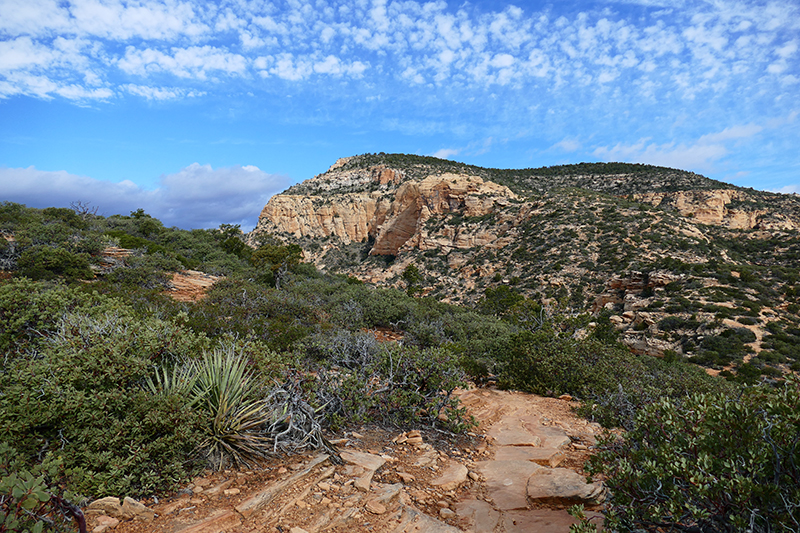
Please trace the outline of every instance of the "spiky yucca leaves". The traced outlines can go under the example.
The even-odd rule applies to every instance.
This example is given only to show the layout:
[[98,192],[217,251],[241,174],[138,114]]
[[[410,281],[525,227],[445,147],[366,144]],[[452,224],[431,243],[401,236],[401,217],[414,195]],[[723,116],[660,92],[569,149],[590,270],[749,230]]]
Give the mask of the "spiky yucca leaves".
[[207,419],[206,436],[200,446],[200,451],[216,469],[222,469],[226,464],[249,466],[268,456],[283,453],[295,453],[309,449],[323,449],[337,461],[338,451],[323,437],[319,413],[320,409],[314,409],[306,400],[299,384],[289,381],[286,386],[267,389],[248,366],[248,358],[237,350],[234,343],[222,345],[199,360],[170,367],[157,368],[155,374],[145,380],[144,388],[153,395],[178,396],[183,398],[186,406],[206,413]]
[[196,392],[195,388],[198,380],[197,366],[193,361],[182,365],[175,365],[170,369],[165,366],[157,367],[153,376],[149,376],[145,378],[144,389],[154,395],[158,395],[169,396],[174,395],[179,396],[185,399],[188,407],[193,407],[204,397]]
[[216,349],[201,360],[197,367],[197,379],[193,391],[194,396],[199,399],[199,407],[206,410],[210,416],[207,435],[200,447],[213,466],[220,470],[228,461],[236,465],[249,465],[270,454],[273,440],[265,430],[274,421],[271,412],[265,408],[261,384],[246,367],[247,360],[236,353],[231,344]]

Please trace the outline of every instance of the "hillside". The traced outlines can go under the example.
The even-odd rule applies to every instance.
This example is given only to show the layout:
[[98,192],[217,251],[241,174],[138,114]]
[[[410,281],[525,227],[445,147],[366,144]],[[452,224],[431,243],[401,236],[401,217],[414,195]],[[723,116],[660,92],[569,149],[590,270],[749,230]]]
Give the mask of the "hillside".
[[[572,521],[564,507],[612,493],[581,531],[593,531],[602,519],[606,531],[684,529],[783,531],[797,522],[800,389],[797,377],[770,378],[796,364],[796,270],[781,265],[798,251],[792,230],[737,230],[700,224],[677,213],[605,194],[573,188],[525,196],[479,176],[449,173],[410,180],[382,167],[377,191],[320,197],[283,196],[285,204],[308,202],[321,216],[294,221],[320,232],[330,223],[342,234],[324,239],[250,235],[251,249],[237,226],[189,231],[166,227],[140,209],[126,215],[99,216],[85,206],[40,209],[0,202],[0,406],[0,521],[10,530],[63,531],[84,506],[93,531],[257,531],[305,526],[313,530],[434,531],[548,531],[543,525]],[[400,267],[399,278],[384,280],[406,290],[363,283],[352,276],[322,272],[303,260],[302,244],[322,243],[333,258],[360,227],[330,216],[333,204],[370,206],[384,219],[376,227],[368,217],[364,242],[348,241],[357,253],[351,265],[378,274]],[[665,349],[662,358],[638,355],[619,343],[620,334],[681,347],[694,361],[720,366],[730,361],[737,372],[721,380]],[[427,296],[439,282],[439,298],[462,298],[470,304],[457,307]],[[770,348],[745,365],[753,339]],[[617,266],[634,258],[642,270],[622,271]],[[582,474],[599,474],[602,485],[587,484]],[[677,231],[687,232],[684,246],[672,242]],[[474,263],[449,265],[456,253]],[[530,266],[561,262],[544,273]],[[619,230],[640,223],[640,235]],[[592,279],[582,292],[571,282]],[[598,425],[612,430],[607,441]],[[773,287],[769,275],[785,280]]]
[[306,257],[321,269],[348,274],[377,285],[407,288],[409,270],[415,273],[413,291],[445,301],[475,305],[490,291],[502,286],[564,312],[609,313],[624,342],[637,352],[658,355],[675,352],[718,371],[744,367],[745,372],[770,375],[800,368],[797,292],[800,198],[740,188],[685,171],[646,165],[600,163],[517,170],[487,169],[429,157],[389,154],[373,154],[340,159],[326,172],[296,185],[269,200],[250,239],[251,243],[267,233],[301,247]]

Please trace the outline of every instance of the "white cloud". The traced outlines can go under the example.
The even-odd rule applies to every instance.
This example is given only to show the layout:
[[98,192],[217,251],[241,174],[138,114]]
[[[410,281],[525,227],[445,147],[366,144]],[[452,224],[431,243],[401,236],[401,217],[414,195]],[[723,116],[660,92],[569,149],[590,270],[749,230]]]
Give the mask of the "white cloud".
[[125,56],[117,63],[124,72],[145,76],[150,73],[167,71],[178,77],[206,79],[208,73],[214,71],[230,74],[243,74],[247,66],[247,59],[242,55],[231,53],[226,50],[206,45],[201,47],[173,48],[167,53],[150,48],[143,50],[138,50],[130,45],[126,50]]
[[448,148],[444,148],[438,150],[431,155],[436,158],[447,159],[454,156],[458,155],[461,151],[460,149]]
[[563,151],[568,153],[577,151],[583,146],[578,140],[571,138],[565,138],[552,146],[552,148],[556,148]]
[[127,84],[122,87],[131,94],[143,97],[148,100],[170,100],[187,97],[195,97],[204,96],[204,92],[193,91],[180,88],[174,88],[155,87],[131,84]]
[[778,189],[772,189],[768,192],[772,192],[784,194],[800,194],[800,185],[794,184],[793,185],[789,185],[782,187]]
[[266,173],[252,165],[217,168],[193,163],[176,173],[161,176],[157,190],[145,190],[127,179],[116,183],[70,174],[65,171],[44,171],[33,168],[0,168],[0,195],[4,200],[22,203],[32,207],[66,206],[75,201],[87,202],[99,208],[98,212],[105,215],[126,214],[140,207],[169,226],[175,225],[186,229],[216,227],[223,223],[239,223],[246,231],[254,227],[261,209],[272,195],[288,187],[289,181],[287,177]]

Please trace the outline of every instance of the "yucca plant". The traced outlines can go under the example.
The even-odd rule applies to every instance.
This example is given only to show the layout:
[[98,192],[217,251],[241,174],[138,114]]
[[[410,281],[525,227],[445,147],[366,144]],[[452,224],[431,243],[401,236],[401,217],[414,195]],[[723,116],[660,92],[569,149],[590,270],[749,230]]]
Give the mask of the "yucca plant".
[[162,395],[167,396],[176,395],[182,397],[186,400],[188,407],[193,407],[202,399],[202,395],[198,394],[199,390],[197,386],[198,378],[198,373],[197,364],[193,362],[186,362],[188,363],[173,365],[171,369],[166,366],[157,367],[153,376],[146,377],[144,384],[144,389],[154,395]]
[[188,407],[207,413],[206,435],[200,446],[200,451],[216,469],[220,469],[229,464],[236,466],[251,466],[267,456],[283,453],[295,453],[309,448],[324,449],[334,457],[338,457],[338,451],[323,437],[318,412],[323,408],[313,409],[303,398],[299,387],[278,387],[268,391],[247,366],[247,358],[237,352],[233,344],[224,344],[198,361],[167,367],[157,368],[155,374],[145,380],[144,389],[155,395],[177,395],[183,397]]
[[228,461],[236,465],[249,465],[270,454],[273,440],[264,430],[272,423],[272,415],[265,407],[261,385],[246,365],[246,359],[236,353],[233,345],[225,345],[208,354],[198,363],[193,395],[198,400],[198,407],[207,411],[209,415],[209,423],[207,435],[201,446],[212,465],[220,470]]

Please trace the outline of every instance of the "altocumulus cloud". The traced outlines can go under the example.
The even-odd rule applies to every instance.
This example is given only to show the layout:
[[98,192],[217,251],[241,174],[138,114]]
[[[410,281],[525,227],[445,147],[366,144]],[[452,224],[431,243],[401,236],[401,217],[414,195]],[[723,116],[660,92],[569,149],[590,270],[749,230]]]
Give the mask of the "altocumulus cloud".
[[0,196],[2,200],[22,203],[32,207],[66,206],[75,201],[85,202],[98,207],[98,213],[103,215],[124,214],[142,208],[168,226],[177,226],[185,229],[218,227],[222,223],[241,224],[244,231],[252,229],[262,208],[272,195],[288,187],[291,181],[285,176],[267,173],[254,166],[233,166],[214,169],[209,165],[194,163],[176,173],[161,176],[158,188],[147,190],[130,181],[110,182],[71,174],[65,171],[45,171],[34,168],[0,168]]

